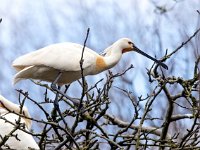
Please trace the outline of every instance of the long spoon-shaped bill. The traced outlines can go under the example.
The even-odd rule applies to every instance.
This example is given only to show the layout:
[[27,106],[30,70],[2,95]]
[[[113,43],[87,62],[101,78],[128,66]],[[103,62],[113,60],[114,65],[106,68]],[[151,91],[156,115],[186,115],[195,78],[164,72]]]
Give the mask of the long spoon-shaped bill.
[[139,53],[154,61],[158,64],[162,66],[164,68],[168,70],[168,66],[162,62],[154,58],[142,51],[136,47],[135,46],[134,50]]

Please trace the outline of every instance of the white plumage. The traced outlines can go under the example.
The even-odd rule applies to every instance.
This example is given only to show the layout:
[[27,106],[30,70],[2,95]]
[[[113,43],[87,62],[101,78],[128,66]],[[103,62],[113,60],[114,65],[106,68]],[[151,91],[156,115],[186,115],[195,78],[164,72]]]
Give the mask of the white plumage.
[[[6,135],[7,135],[13,130],[15,126],[12,124],[16,124],[16,120],[17,122],[19,118],[20,117],[16,114],[20,114],[20,109],[19,105],[13,103],[6,99],[2,96],[0,94],[0,134],[3,139]],[[16,137],[12,136],[7,140],[3,147],[0,148],[7,149],[23,150],[27,150],[30,148],[39,149],[39,148],[33,137],[29,134],[24,132],[21,130],[18,129],[12,134],[17,135],[18,140],[17,141]],[[20,123],[24,123],[25,125],[25,130],[29,131],[31,127],[31,120],[21,117]],[[23,115],[27,117],[30,117],[28,110],[24,105],[23,110],[21,115]],[[5,145],[9,146],[9,148],[5,146]],[[5,120],[6,118],[7,122]],[[11,113],[14,112],[16,113]],[[1,138],[0,140],[1,142]]]
[[[61,77],[58,81],[59,84],[63,84],[70,83],[80,78],[81,78],[81,72],[80,63],[83,46],[78,44],[72,43],[61,43],[57,44],[54,44],[24,55],[18,58],[13,62],[13,66],[18,72],[14,78],[14,84],[23,79],[29,79],[27,78],[36,79],[53,82],[57,76],[59,72],[63,73]],[[118,63],[123,53],[131,51],[135,51],[140,53],[155,61],[161,65],[166,68],[166,65],[158,61],[144,53],[139,50],[133,43],[130,39],[126,38],[122,38],[117,41],[112,45],[108,47],[105,51],[105,56],[102,56],[90,49],[86,47],[85,48],[83,59],[84,59],[83,66],[84,72],[83,70],[84,76],[97,74],[103,71],[112,67]]]

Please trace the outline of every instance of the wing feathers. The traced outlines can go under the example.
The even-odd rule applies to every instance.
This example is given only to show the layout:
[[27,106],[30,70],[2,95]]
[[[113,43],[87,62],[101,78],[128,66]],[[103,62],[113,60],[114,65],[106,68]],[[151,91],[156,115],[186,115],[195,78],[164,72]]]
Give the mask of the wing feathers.
[[[72,43],[61,43],[57,44],[54,44],[38,50],[27,54],[20,57],[16,59],[13,63],[13,67],[18,71],[23,69],[28,66],[45,66],[54,68],[58,70],[71,71],[76,71],[80,70],[80,62],[82,51],[82,46],[78,44]],[[84,53],[84,57],[83,68],[87,68],[95,63],[95,59],[98,54],[90,49],[86,47]]]

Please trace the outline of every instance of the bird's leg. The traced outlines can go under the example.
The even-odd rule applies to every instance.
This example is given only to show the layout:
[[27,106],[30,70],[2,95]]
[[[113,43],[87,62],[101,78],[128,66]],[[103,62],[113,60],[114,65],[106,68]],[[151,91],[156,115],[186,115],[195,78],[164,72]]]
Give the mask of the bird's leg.
[[[53,128],[55,132],[58,137],[59,140],[62,141],[64,140],[63,137],[59,134],[58,129],[56,126],[57,125],[52,124],[52,128]],[[55,106],[51,113],[52,119],[54,122],[57,122],[56,117],[57,116],[56,113],[56,109]]]
[[54,91],[58,91],[58,87],[57,89],[56,85],[58,81],[62,75],[62,72],[59,72],[55,80],[52,82],[51,87]]
[[59,89],[58,89],[56,85],[59,79],[62,75],[62,72],[59,72],[57,77],[56,78],[52,83],[51,86],[52,90],[56,91],[57,92],[71,101],[72,101],[75,106],[79,106],[80,101],[76,99],[72,98],[68,96],[63,92]]
[[62,76],[62,72],[59,72],[58,76],[56,78],[52,84],[51,83],[51,88],[57,92],[56,95],[56,97],[54,101],[54,106],[60,116],[64,123],[67,129],[67,123],[66,123],[64,118],[60,110],[59,105],[58,98],[59,100],[59,93],[61,93],[62,94],[60,89],[61,87],[60,86],[56,87],[56,84],[61,76]]
[[64,96],[69,99],[77,106],[79,105],[79,101],[76,100],[68,96],[60,90],[60,86],[58,86],[58,89],[56,85],[58,81],[62,74],[62,72],[59,72],[59,73],[55,80],[54,81],[53,83],[52,81],[51,87],[55,92],[56,90],[56,97],[54,101],[54,106],[56,110],[60,116],[64,123],[66,127],[66,130],[65,130],[69,138],[73,141],[77,148],[78,149],[80,149],[78,145],[75,140],[71,134],[68,130],[69,130],[67,127],[67,123],[65,122],[64,117],[63,117],[59,107],[58,98],[59,98],[59,94],[63,95]]
[[[69,129],[65,120],[63,116],[59,107],[59,101],[58,103],[59,99],[58,101],[59,97],[59,92],[57,92],[56,95],[54,102],[54,106],[56,110],[61,118],[65,125],[66,130],[65,131],[70,139],[72,140],[79,150],[79,147],[75,140],[69,131]],[[59,85],[58,88],[56,87],[60,92],[60,88],[61,88]]]
[[[57,91],[56,96],[56,97],[54,101],[54,106],[60,116],[64,123],[66,128],[68,128],[67,124],[61,112],[59,105],[58,98],[59,98],[59,94]],[[58,86],[58,90],[60,90],[60,86]]]
[[[65,127],[68,131],[68,126],[61,112],[59,105],[59,99],[58,101],[59,97],[59,93],[57,91],[56,96],[56,97],[54,101],[54,106],[56,110],[61,118],[65,125]],[[58,90],[60,90],[60,86],[58,86]]]

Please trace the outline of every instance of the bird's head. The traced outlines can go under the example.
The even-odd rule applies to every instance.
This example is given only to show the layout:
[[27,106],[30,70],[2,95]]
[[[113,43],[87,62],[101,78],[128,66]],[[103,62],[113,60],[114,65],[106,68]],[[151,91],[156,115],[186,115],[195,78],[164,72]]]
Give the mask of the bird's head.
[[135,46],[133,42],[128,38],[122,38],[120,39],[116,42],[117,44],[121,49],[122,54],[127,52],[134,51],[139,53],[150,59],[154,61],[163,67],[163,68],[168,69],[167,65],[166,65],[160,61],[152,57]]
[[112,52],[115,53],[121,54],[126,52],[133,51],[135,46],[134,45],[132,41],[130,39],[126,38],[122,38],[118,40],[110,46],[104,50],[104,52],[100,55],[106,56],[110,56]]
[[116,43],[118,44],[122,51],[122,53],[131,52],[129,51],[134,51],[135,47],[134,43],[128,38],[123,38],[119,39]]

